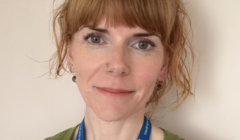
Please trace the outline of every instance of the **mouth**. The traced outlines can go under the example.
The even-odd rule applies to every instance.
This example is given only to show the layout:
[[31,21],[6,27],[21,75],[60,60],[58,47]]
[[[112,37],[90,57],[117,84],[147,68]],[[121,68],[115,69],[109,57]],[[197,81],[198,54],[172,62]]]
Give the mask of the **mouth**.
[[130,94],[134,92],[134,91],[127,90],[123,89],[115,89],[107,87],[96,87],[96,88],[100,93],[111,96],[125,96]]

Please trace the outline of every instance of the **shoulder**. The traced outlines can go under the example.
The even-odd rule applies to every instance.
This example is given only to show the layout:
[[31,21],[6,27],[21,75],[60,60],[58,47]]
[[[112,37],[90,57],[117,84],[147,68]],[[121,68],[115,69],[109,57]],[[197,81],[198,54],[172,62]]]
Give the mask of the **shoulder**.
[[77,124],[77,126],[70,128],[55,135],[51,137],[44,139],[47,140],[71,140],[72,137],[74,133],[78,126]]
[[161,129],[153,125],[152,126],[152,130],[150,140],[163,140],[164,136],[164,131]]
[[164,133],[164,140],[185,140],[176,135],[171,133],[172,132],[170,132],[166,130],[162,129]]
[[171,133],[171,132],[168,131],[164,129],[157,127],[153,125],[152,124],[152,129],[151,138],[149,139],[154,140],[185,140],[176,135]]
[[[71,140],[72,137],[74,133],[78,126],[77,126],[70,128],[55,135],[51,137],[44,139],[47,140]],[[176,135],[164,129],[160,129],[158,130],[162,130],[158,132],[160,133],[158,134],[161,134],[157,136],[160,136],[162,139],[162,135],[164,135],[164,140],[185,140]]]

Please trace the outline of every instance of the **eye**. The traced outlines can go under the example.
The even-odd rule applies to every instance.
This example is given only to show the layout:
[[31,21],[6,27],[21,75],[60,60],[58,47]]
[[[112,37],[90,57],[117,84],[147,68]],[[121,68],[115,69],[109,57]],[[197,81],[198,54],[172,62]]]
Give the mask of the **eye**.
[[145,40],[141,40],[139,41],[135,44],[133,46],[138,49],[143,50],[148,50],[152,48],[153,47],[155,47],[155,45],[151,40],[143,39]]
[[101,37],[101,36],[94,33],[90,33],[92,34],[88,34],[85,38],[84,36],[84,39],[93,44],[100,44],[104,42],[104,41]]
[[90,41],[92,43],[97,44],[102,42],[102,39],[98,36],[91,36],[93,37],[89,37],[88,41]]

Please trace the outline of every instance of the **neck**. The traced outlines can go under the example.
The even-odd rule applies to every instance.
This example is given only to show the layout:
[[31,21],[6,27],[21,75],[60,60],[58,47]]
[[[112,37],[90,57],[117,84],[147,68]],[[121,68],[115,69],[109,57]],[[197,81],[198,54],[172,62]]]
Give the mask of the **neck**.
[[139,133],[143,123],[144,115],[144,110],[141,110],[130,116],[120,119],[112,121],[106,121],[102,119],[101,119],[97,116],[96,115],[90,107],[86,107],[85,120],[85,140],[121,140],[125,139],[130,140],[137,140]]

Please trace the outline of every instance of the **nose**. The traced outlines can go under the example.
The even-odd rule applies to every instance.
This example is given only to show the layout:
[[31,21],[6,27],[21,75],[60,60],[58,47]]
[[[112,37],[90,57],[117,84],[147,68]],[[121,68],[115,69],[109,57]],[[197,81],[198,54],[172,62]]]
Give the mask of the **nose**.
[[112,47],[110,52],[109,55],[106,65],[106,72],[111,75],[116,76],[124,76],[128,75],[130,71],[129,62],[129,58],[128,53],[124,47],[118,47],[114,46],[116,47]]

